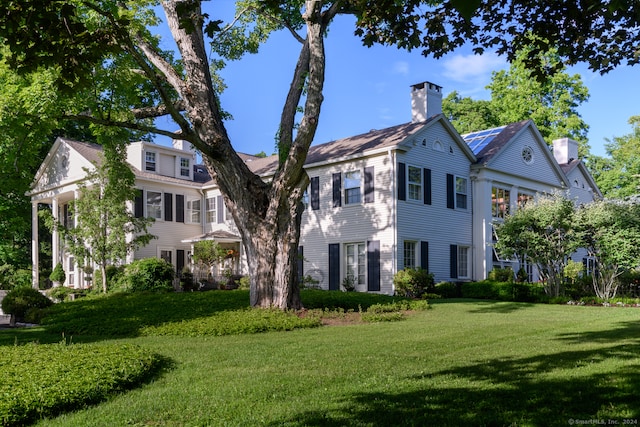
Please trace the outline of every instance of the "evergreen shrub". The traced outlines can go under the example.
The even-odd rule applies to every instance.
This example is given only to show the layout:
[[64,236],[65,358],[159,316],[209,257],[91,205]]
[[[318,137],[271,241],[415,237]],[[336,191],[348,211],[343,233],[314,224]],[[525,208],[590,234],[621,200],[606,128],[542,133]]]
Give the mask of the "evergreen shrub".
[[7,314],[11,314],[16,321],[24,321],[29,311],[41,309],[51,306],[53,302],[37,290],[30,287],[20,287],[9,291],[2,301],[2,311]]
[[123,276],[120,282],[124,291],[129,292],[169,292],[174,290],[173,285],[174,274],[173,266],[162,259],[154,258],[147,258],[145,259],[137,260],[133,262],[125,267]]

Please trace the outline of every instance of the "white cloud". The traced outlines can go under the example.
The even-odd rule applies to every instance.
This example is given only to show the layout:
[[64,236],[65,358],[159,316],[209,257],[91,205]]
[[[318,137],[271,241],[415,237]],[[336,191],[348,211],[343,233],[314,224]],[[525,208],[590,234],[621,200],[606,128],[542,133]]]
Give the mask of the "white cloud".
[[443,64],[445,70],[443,74],[445,77],[456,82],[480,84],[484,82],[489,83],[491,72],[508,66],[506,60],[494,53],[486,53],[482,55],[463,55],[457,54],[444,59]]
[[405,61],[398,61],[393,64],[393,66],[392,70],[394,74],[408,75],[409,73],[409,63]]

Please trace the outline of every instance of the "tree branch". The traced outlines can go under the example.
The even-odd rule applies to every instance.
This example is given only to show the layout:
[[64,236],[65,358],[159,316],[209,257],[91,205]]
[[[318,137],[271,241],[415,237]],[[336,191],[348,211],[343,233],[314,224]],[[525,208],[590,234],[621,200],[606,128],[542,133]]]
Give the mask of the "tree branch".
[[167,131],[152,126],[148,126],[140,123],[134,122],[111,120],[101,119],[87,114],[63,115],[60,118],[64,120],[81,120],[100,125],[124,128],[171,137],[173,139],[185,139],[185,134]]
[[132,109],[131,111],[136,119],[142,119],[155,118],[170,115],[172,110],[180,111],[184,111],[186,107],[183,100],[179,100],[173,104],[171,108],[170,108],[163,104],[157,106]]

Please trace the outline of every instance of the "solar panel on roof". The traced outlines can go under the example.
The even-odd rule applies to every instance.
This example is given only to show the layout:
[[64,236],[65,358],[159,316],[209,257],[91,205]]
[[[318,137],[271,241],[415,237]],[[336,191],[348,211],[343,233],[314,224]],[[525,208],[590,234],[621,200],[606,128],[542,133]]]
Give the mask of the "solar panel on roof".
[[461,136],[469,146],[473,153],[477,154],[489,144],[497,135],[501,133],[506,126],[503,126],[495,128],[469,133]]

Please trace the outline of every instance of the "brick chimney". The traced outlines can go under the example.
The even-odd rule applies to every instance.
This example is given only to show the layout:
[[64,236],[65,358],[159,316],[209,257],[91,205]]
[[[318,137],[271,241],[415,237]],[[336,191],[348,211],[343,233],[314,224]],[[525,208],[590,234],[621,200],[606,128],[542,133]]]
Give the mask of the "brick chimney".
[[429,82],[422,82],[411,86],[411,96],[412,118],[412,122],[421,122],[426,120],[429,118],[442,113],[442,87]]
[[573,160],[578,159],[578,142],[569,138],[561,138],[553,141],[553,154],[556,160],[560,164],[565,164],[569,163]]

